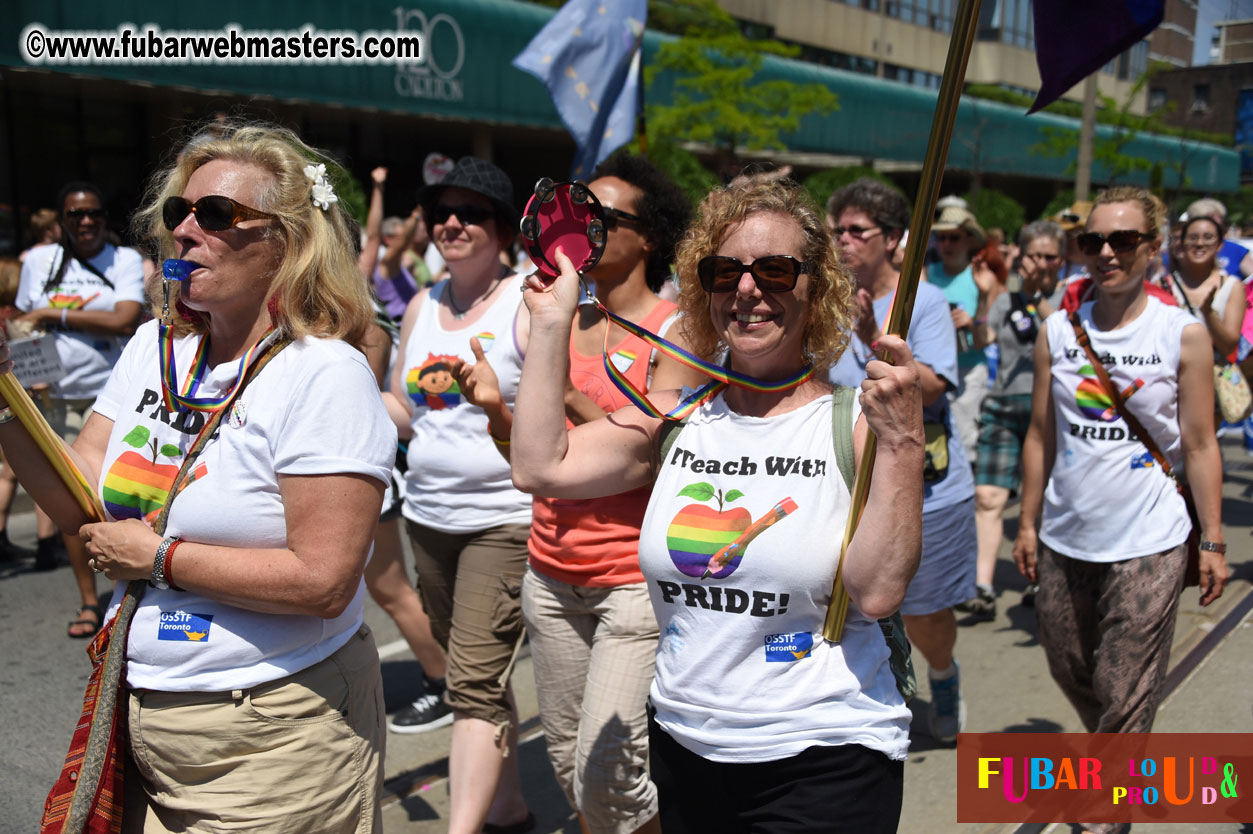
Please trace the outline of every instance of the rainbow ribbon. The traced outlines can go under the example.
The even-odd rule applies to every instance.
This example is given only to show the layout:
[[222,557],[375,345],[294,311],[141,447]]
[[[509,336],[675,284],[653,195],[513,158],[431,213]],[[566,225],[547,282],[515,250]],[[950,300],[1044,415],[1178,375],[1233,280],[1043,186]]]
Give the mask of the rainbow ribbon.
[[643,412],[656,419],[682,421],[697,408],[715,396],[729,385],[757,392],[774,393],[788,390],[809,380],[815,372],[811,365],[807,365],[795,374],[780,381],[766,382],[707,361],[693,354],[638,325],[613,313],[593,296],[591,300],[607,319],[654,347],[660,352],[686,366],[711,377],[713,381],[689,395],[668,412],[659,411],[646,397],[610,360],[608,352],[609,327],[607,327],[602,355],[603,366],[610,379],[629,401]]
[[217,397],[196,397],[192,396],[199,387],[208,363],[209,336],[207,331],[202,338],[193,360],[193,366],[180,387],[174,353],[174,342],[172,330],[162,321],[159,326],[159,353],[163,403],[166,410],[171,412],[183,409],[205,412],[213,412],[224,406],[233,396],[245,377],[248,368],[264,346],[268,344],[276,331],[271,327],[240,359],[236,381],[229,391]]

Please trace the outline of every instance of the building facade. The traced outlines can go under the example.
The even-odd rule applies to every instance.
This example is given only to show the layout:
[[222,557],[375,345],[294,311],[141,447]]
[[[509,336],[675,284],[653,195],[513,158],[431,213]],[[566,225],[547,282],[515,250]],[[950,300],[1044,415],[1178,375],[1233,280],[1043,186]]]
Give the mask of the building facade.
[[[732,16],[749,24],[751,32],[801,46],[803,60],[936,89],[944,68],[957,0],[787,0],[719,0],[719,5]],[[966,76],[967,84],[993,85],[1034,96],[1041,85],[1036,62],[1031,0],[984,0],[981,6],[976,45],[972,49]],[[1146,71],[1151,45],[1145,40],[1108,64],[1099,75],[1100,91],[1122,103],[1130,96],[1136,80]],[[1179,19],[1185,19],[1189,0],[1167,0],[1168,8],[1180,7]],[[1132,112],[1145,113],[1147,100],[1141,91],[1132,103]],[[1081,87],[1074,88],[1065,98],[1081,101]],[[1188,38],[1195,23],[1195,8],[1192,4]]]
[[1163,21],[1150,37],[1148,57],[1150,61],[1165,63],[1178,67],[1187,67],[1192,65],[1197,17],[1197,3],[1193,0],[1166,0]]

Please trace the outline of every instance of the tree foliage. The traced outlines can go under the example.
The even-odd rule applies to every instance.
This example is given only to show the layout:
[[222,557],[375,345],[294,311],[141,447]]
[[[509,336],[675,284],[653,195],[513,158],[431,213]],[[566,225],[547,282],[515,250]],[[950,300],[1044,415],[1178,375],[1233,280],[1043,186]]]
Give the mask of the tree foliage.
[[[1174,131],[1179,137],[1179,161],[1155,162],[1147,158],[1126,153],[1126,148],[1141,132],[1168,133],[1168,129],[1162,120],[1164,109],[1143,117],[1130,113],[1132,103],[1160,67],[1156,67],[1137,79],[1124,102],[1120,106],[1112,97],[1099,95],[1098,119],[1114,129],[1107,136],[1095,135],[1093,141],[1093,168],[1103,167],[1108,175],[1105,182],[1110,185],[1118,184],[1136,172],[1147,172],[1150,188],[1161,191],[1167,170],[1176,174],[1180,189],[1186,189],[1189,181],[1187,170],[1190,153],[1182,131]],[[1073,157],[1066,170],[1067,175],[1076,172],[1079,134],[1075,129],[1044,126],[1040,130],[1045,139],[1027,148],[1030,153],[1061,159]]]
[[[1127,112],[1123,121],[1138,130],[1231,147],[1233,143],[1232,136],[1225,134],[1188,129],[1165,124],[1160,117],[1173,106],[1173,102],[1167,105],[1167,109],[1148,116],[1137,116]],[[1033,97],[992,85],[980,84],[968,84],[963,91],[964,96],[995,101],[1028,109],[1034,101]],[[1082,117],[1082,108],[1080,104],[1065,100],[1058,100],[1040,111],[1078,119]],[[1112,112],[1107,107],[1111,99],[1106,98],[1104,106],[1098,106],[1096,120],[1098,124],[1115,124],[1117,108]]]
[[1051,219],[1060,212],[1070,207],[1074,202],[1074,191],[1071,189],[1063,189],[1057,193],[1051,201],[1044,208],[1037,219],[1042,220],[1047,220]]
[[645,72],[645,84],[652,85],[663,72],[674,76],[670,104],[650,104],[647,108],[648,133],[671,143],[694,142],[717,146],[725,164],[736,160],[736,148],[757,150],[785,148],[780,134],[798,129],[802,117],[810,113],[830,113],[838,108],[838,97],[823,84],[802,84],[781,80],[756,80],[768,55],[795,57],[799,49],[776,41],[750,39],[741,33],[734,20],[710,0],[674,0],[668,5],[676,16],[687,14],[690,21],[683,36],[663,44]]
[[978,191],[962,195],[966,201],[969,209],[985,229],[996,227],[1004,231],[1007,239],[1012,240],[1025,221],[1026,212],[1023,206],[1014,199],[1003,192],[985,187]]
[[821,171],[811,175],[804,180],[803,185],[820,207],[825,207],[830,197],[836,190],[861,178],[866,177],[880,181],[899,191],[898,187],[883,174],[868,166],[842,166]]
[[[720,184],[718,177],[708,170],[694,154],[670,142],[649,139],[646,156],[663,171],[682,189],[694,206],[699,204],[710,191]],[[638,137],[627,145],[629,152],[638,154],[640,150]]]

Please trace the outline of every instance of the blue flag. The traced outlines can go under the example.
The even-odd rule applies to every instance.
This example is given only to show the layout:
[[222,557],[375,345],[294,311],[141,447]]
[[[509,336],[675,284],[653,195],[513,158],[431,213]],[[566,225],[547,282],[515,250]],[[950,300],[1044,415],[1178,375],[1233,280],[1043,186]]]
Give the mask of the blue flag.
[[1030,111],[1035,112],[1061,97],[1070,88],[1151,33],[1163,20],[1165,0],[1034,0],[1034,21],[1037,61],[1042,82],[1040,91]]
[[547,86],[557,110],[578,147],[571,178],[586,178],[597,164],[632,137],[638,108],[639,61],[647,8],[647,0],[569,0],[513,61],[514,66],[537,77]]

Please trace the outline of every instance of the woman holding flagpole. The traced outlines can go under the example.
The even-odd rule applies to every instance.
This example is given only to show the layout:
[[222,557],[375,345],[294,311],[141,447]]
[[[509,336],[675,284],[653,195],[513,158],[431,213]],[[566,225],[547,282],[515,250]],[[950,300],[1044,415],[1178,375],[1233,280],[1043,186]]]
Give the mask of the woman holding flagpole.
[[[126,663],[120,704],[127,710],[127,830],[361,832],[381,830],[383,709],[377,650],[362,617],[364,568],[394,454],[395,437],[365,359],[355,347],[372,318],[371,300],[354,264],[354,225],[339,205],[320,156],[288,130],[262,125],[229,125],[199,133],[155,180],[135,225],[167,256],[167,283],[152,301],[161,318],[141,327],[123,353],[69,454],[103,502],[109,520],[82,526],[84,512],[68,498],[24,423],[0,407],[0,443],[24,485],[65,530],[79,530],[94,570],[117,583],[106,629],[109,642],[125,641]],[[0,342],[0,371],[8,371],[7,348]]]
[[[711,360],[724,350],[736,385],[701,401],[674,391],[654,392],[638,403],[654,413],[629,408],[568,430],[564,419],[563,394],[579,276],[561,254],[562,275],[548,286],[532,275],[524,286],[532,326],[512,430],[513,477],[526,492],[557,497],[591,497],[654,485],[640,535],[640,562],[661,633],[651,694],[650,752],[664,832],[829,831],[833,818],[858,831],[894,831],[899,815],[909,713],[896,687],[877,618],[896,611],[919,560],[923,450],[918,372],[903,340],[887,335],[877,343],[896,363],[871,362],[851,423],[858,442],[874,430],[879,440],[871,498],[845,559],[844,575],[854,605],[841,644],[824,643],[821,634],[850,500],[834,451],[832,388],[820,374],[844,349],[850,324],[850,283],[817,211],[797,184],[750,181],[724,189],[708,202],[678,250],[683,332],[697,355]],[[691,415],[662,460],[662,410],[687,410]]]

